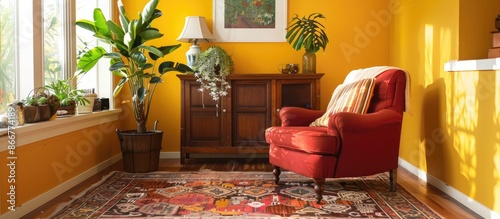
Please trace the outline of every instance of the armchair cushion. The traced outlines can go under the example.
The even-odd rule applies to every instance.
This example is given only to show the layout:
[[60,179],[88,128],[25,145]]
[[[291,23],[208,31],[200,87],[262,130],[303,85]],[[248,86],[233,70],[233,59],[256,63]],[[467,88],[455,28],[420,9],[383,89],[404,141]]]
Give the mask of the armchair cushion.
[[372,97],[375,84],[375,78],[366,78],[351,83],[343,84],[339,85],[334,91],[325,113],[321,117],[317,118],[314,122],[310,123],[310,126],[328,126],[328,122],[331,115],[335,113],[342,112],[349,112],[363,114],[367,112],[371,98]]
[[291,126],[285,127],[271,127],[266,130],[266,138],[270,144],[280,147],[286,148],[288,150],[299,151],[303,153],[322,155],[338,155],[340,148],[340,136],[336,133],[328,133],[327,127]]

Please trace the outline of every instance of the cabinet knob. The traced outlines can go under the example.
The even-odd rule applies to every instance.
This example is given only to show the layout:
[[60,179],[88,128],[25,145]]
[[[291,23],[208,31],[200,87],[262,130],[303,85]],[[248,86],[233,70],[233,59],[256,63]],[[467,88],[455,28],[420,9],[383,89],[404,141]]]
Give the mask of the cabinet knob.
[[281,110],[279,108],[275,110],[278,112]]
[[221,111],[225,113],[226,111],[226,109],[224,109]]

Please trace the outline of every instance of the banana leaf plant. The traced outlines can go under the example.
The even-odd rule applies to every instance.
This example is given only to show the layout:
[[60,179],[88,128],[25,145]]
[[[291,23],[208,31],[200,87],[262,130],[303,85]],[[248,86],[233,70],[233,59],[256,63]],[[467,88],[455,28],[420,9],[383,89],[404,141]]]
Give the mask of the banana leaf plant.
[[136,120],[138,124],[137,133],[147,133],[146,125],[148,118],[152,99],[158,84],[162,82],[162,77],[165,73],[174,71],[184,73],[192,71],[186,64],[169,61],[165,61],[157,64],[158,60],[179,48],[182,44],[161,46],[146,45],[149,41],[160,38],[164,35],[158,29],[151,26],[152,22],[163,14],[157,7],[159,0],[151,0],[145,5],[143,10],[139,14],[137,19],[130,19],[121,1],[118,1],[119,20],[120,26],[112,20],[106,20],[100,8],[95,8],[93,15],[94,21],[86,20],[77,20],[76,25],[94,33],[94,37],[101,41],[111,45],[113,52],[108,52],[102,47],[98,46],[89,50],[78,60],[77,65],[80,72],[87,72],[94,67],[99,60],[104,57],[110,59],[109,71],[121,78],[114,90],[114,96],[116,96],[126,84],[129,86],[132,99],[132,106]]

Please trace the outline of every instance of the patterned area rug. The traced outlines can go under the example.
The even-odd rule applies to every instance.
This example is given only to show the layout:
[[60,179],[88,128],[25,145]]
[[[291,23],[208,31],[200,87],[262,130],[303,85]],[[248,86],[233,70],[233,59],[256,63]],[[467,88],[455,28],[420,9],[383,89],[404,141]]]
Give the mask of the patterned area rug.
[[325,185],[324,199],[320,204],[316,204],[312,180],[289,172],[282,172],[279,185],[274,185],[274,176],[269,172],[228,172],[203,171],[199,172],[169,172],[135,173],[113,172],[54,213],[50,218],[442,218],[399,185],[396,192],[389,192],[387,174],[359,178],[337,179],[328,179]]

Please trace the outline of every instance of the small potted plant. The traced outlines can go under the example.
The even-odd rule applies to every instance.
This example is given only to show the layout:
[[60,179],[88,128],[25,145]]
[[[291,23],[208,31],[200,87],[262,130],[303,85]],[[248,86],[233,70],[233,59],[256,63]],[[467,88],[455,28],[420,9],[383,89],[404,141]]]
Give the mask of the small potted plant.
[[303,68],[302,69],[304,74],[316,73],[316,57],[315,53],[322,49],[324,52],[329,41],[327,35],[325,31],[325,26],[316,19],[327,19],[322,14],[318,13],[313,13],[309,15],[310,16],[299,18],[299,15],[295,15],[290,22],[287,28],[286,38],[289,44],[291,44],[293,49],[297,51],[301,50],[303,48],[305,51],[302,61]]
[[199,54],[193,68],[195,75],[198,79],[197,80],[201,85],[200,91],[208,90],[210,95],[214,101],[218,101],[222,96],[227,96],[227,91],[230,87],[230,85],[226,80],[226,76],[232,74],[234,70],[234,63],[231,57],[224,49],[219,46],[211,46],[206,50]]
[[58,112],[58,116],[70,116],[76,114],[76,105],[85,105],[90,104],[90,101],[84,97],[84,91],[76,88],[76,85],[72,85],[73,78],[65,80],[57,80],[50,83],[44,87],[46,89],[53,94],[58,98],[60,102],[60,106]]
[[53,94],[49,94],[44,88],[36,88],[30,92],[27,98],[22,101],[23,105],[25,121],[28,123],[32,123],[49,120],[56,112],[60,105],[59,98]]

